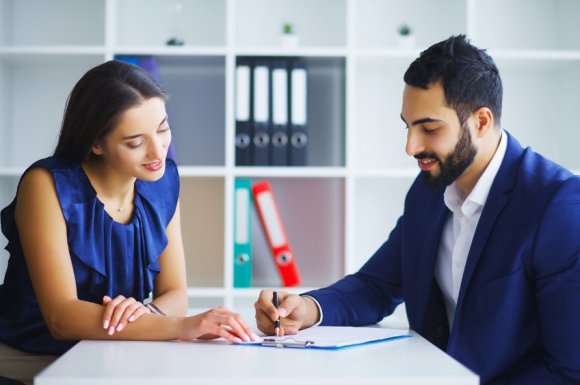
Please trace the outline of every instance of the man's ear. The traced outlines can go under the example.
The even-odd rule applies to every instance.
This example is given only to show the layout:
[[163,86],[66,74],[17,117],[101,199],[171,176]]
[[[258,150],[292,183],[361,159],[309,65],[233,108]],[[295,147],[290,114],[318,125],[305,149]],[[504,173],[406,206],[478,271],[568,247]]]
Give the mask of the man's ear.
[[475,111],[473,115],[476,125],[475,124],[476,134],[479,137],[484,137],[488,132],[488,131],[494,127],[494,119],[493,114],[489,108],[485,107],[481,107]]

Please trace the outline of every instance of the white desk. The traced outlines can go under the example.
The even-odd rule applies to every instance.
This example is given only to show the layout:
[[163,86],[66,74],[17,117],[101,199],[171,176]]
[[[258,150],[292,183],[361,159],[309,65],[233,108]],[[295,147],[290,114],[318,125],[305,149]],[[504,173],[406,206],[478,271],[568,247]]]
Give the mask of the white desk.
[[376,384],[419,385],[460,385],[479,384],[479,378],[463,366],[419,336],[415,335],[411,338],[329,351],[323,350],[282,348],[216,344],[193,341],[189,342],[97,341],[82,341],[35,378],[35,385],[113,385],[117,384],[134,385],[162,384],[167,385],[195,384],[272,385],[345,384],[354,385]]

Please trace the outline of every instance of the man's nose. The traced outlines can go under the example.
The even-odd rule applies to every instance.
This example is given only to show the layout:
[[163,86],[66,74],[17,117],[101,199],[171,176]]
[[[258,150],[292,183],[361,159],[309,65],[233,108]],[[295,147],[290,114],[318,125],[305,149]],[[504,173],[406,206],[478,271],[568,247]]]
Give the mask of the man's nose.
[[407,131],[407,135],[406,152],[409,156],[413,156],[421,152],[425,149],[423,144],[422,137],[417,131],[418,130],[411,127]]

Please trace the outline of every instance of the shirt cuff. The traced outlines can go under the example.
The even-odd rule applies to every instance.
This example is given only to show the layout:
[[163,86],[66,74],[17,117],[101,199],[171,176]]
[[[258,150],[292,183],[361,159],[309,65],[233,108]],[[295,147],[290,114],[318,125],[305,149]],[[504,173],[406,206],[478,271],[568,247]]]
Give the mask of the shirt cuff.
[[323,318],[323,314],[321,306],[317,300],[313,297],[309,295],[301,295],[301,296],[310,298],[316,305],[319,311],[320,317],[318,321],[313,325],[311,327],[319,326],[322,322]]

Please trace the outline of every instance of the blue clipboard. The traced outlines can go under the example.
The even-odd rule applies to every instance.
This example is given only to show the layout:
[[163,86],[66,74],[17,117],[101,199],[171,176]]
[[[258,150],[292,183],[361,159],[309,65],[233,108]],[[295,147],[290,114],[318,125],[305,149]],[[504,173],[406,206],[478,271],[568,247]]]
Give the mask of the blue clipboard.
[[271,336],[264,336],[261,341],[242,344],[247,345],[255,345],[267,347],[309,349],[316,349],[337,350],[357,346],[397,340],[413,337],[408,329],[395,329],[379,327],[353,327],[331,326],[318,326],[303,330],[298,333],[299,334],[279,337]]

